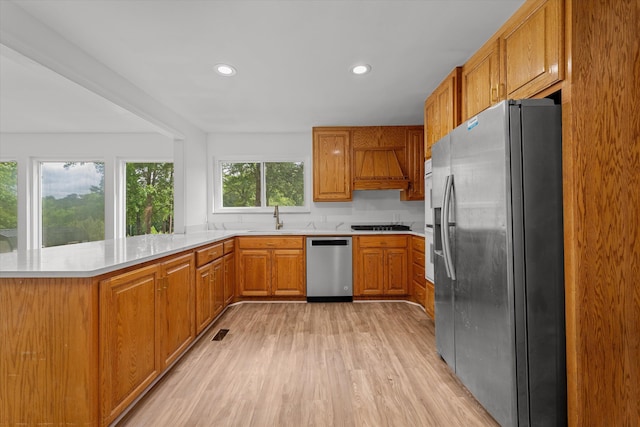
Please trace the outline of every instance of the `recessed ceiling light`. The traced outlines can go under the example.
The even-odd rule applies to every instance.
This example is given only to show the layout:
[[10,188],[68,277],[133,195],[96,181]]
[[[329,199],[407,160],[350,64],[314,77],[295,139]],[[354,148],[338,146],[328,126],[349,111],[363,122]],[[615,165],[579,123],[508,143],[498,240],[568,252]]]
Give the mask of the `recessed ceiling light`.
[[215,64],[215,69],[217,73],[223,76],[232,76],[236,74],[236,70],[233,66],[226,64]]
[[367,64],[360,64],[362,65],[357,65],[352,68],[352,73],[358,75],[366,74],[366,73],[370,72],[371,68],[371,66]]

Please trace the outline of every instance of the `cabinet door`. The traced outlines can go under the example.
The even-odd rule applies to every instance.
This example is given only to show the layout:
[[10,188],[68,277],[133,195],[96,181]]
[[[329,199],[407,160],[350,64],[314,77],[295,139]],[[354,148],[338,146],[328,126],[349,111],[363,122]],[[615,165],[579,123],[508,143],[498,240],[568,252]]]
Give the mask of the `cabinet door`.
[[536,2],[529,2],[527,6],[520,9],[509,21],[514,23],[506,28],[501,37],[505,60],[505,79],[507,96],[514,99],[529,98],[563,78],[563,27],[561,19],[562,13],[562,0],[540,0]]
[[161,369],[174,361],[187,347],[195,338],[194,309],[195,300],[193,274],[193,254],[187,254],[161,264],[162,286],[162,291],[159,295],[160,308],[158,318],[161,337]]
[[434,92],[425,102],[424,122],[425,132],[425,160],[431,158],[431,147],[438,140],[440,122],[439,105],[437,101],[437,96]]
[[410,181],[408,190],[402,191],[400,197],[402,201],[411,200],[424,200],[424,132],[422,128],[407,129],[407,170]]
[[313,128],[313,201],[352,201],[352,194],[351,183],[352,179],[351,166],[351,152],[350,131],[345,129]]
[[384,250],[379,248],[361,248],[357,255],[358,262],[357,262],[355,279],[356,279],[355,288],[358,296],[377,295],[382,295],[384,291]]
[[235,295],[235,255],[231,253],[224,256],[224,305],[226,306],[232,303]]
[[211,264],[210,263],[196,269],[196,316],[196,333],[199,334],[206,328],[213,319],[213,278],[211,268]]
[[211,263],[212,285],[213,296],[212,313],[213,319],[220,314],[224,308],[224,261],[222,256]]
[[406,248],[391,248],[385,250],[385,258],[384,263],[386,267],[384,284],[385,286],[384,293],[387,295],[408,295],[408,270],[409,266],[408,261],[408,252]]
[[101,283],[101,297],[100,314],[101,322],[101,395],[103,424],[107,425],[133,401],[156,377],[160,370],[160,361],[158,347],[157,299],[162,292],[158,281],[159,266],[153,265],[116,276]]
[[272,252],[272,281],[271,294],[277,296],[304,296],[306,279],[305,272],[304,251],[296,249],[279,249]]
[[238,280],[238,290],[240,296],[268,296],[270,289],[271,272],[270,251],[259,249],[242,249],[239,251]]
[[486,44],[468,61],[464,65],[462,71],[462,94],[463,103],[462,110],[463,120],[468,119],[501,100],[504,99],[504,87],[500,85],[500,53],[498,40],[493,40]]

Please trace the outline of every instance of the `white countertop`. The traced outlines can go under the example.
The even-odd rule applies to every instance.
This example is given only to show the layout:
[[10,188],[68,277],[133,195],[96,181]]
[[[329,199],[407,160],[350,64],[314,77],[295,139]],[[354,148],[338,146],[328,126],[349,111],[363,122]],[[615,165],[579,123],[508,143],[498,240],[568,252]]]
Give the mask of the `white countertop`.
[[237,230],[214,230],[195,233],[164,235],[147,235],[75,244],[0,254],[0,278],[92,277],[127,267],[156,259],[236,236],[248,236],[257,235],[270,236],[303,235],[307,236],[320,235],[339,235],[406,234],[424,236],[423,233],[408,231],[339,231],[306,229],[304,230],[259,230],[255,231]]

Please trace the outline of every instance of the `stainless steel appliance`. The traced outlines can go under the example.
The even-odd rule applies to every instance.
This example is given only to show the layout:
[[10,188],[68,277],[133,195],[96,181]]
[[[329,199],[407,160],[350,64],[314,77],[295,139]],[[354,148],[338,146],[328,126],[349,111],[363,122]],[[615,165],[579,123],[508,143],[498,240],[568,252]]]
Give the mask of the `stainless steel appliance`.
[[353,298],[352,273],[352,237],[306,237],[307,302],[351,302]]
[[432,282],[434,281],[433,246],[433,221],[432,198],[433,179],[432,160],[429,159],[425,161],[424,191],[425,207],[425,265],[425,275],[426,279]]
[[433,175],[436,339],[438,351],[464,384],[502,426],[557,426],[567,424],[566,402],[561,149],[561,109],[550,100],[504,101],[462,124],[432,147]]

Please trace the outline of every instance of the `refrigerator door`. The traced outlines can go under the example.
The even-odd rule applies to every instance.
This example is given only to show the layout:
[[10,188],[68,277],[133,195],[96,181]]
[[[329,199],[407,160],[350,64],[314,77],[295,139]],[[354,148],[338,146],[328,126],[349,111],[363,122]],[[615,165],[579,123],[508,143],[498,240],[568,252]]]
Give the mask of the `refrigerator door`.
[[[449,366],[455,371],[454,311],[453,288],[453,281],[447,274],[444,257],[442,237],[442,222],[441,217],[443,205],[445,184],[450,174],[450,136],[447,135],[432,146],[433,185],[432,194],[433,216],[434,216],[433,249],[435,300],[435,330],[437,351]],[[451,231],[450,235],[455,236],[455,231]]]
[[455,207],[455,263],[456,281],[454,287],[455,308],[454,313],[455,357],[456,373],[464,384],[502,426],[517,425],[514,328],[511,247],[510,201],[508,163],[508,119],[505,102],[483,112],[457,128],[451,133],[451,171],[454,179]]

